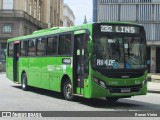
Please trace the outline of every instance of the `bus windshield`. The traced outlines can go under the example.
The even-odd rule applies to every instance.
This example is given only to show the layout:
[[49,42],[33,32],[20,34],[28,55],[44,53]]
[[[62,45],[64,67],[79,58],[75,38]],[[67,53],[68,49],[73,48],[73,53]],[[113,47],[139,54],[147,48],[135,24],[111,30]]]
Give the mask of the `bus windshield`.
[[112,35],[114,36],[105,35],[101,35],[103,36],[96,36],[94,40],[94,46],[92,58],[93,67],[99,68],[112,69],[145,69],[146,67],[146,60],[145,62],[146,54],[146,45],[144,37],[142,37],[139,35],[134,35],[126,36],[128,35],[120,36]]

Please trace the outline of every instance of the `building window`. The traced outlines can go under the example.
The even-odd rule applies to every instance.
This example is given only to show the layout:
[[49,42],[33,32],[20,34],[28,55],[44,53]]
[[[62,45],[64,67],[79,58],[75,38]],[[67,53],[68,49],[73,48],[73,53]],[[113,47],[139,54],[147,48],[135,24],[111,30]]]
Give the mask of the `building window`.
[[37,1],[35,0],[34,3],[34,18],[38,17],[37,16]]
[[24,5],[25,12],[27,12],[27,0],[25,0]]
[[55,27],[57,22],[56,21],[57,19],[56,14],[56,10],[54,10],[54,23]]
[[29,7],[30,11],[29,9],[30,13],[29,11],[30,15],[32,15],[32,0],[30,0]]
[[41,21],[41,17],[42,9],[42,1],[39,1],[39,5],[38,12],[38,17],[39,21]]
[[5,9],[12,10],[13,8],[13,0],[3,0],[3,9]]
[[40,22],[42,18],[42,10],[43,12],[42,7],[43,3],[42,0],[39,1],[38,12],[38,18]]
[[51,25],[50,25],[52,28],[53,24],[53,14],[52,16],[53,12],[53,9],[51,5],[50,10],[50,21]]
[[146,2],[150,3],[152,1],[150,0],[140,0],[140,2],[142,2],[146,3]]
[[4,25],[3,28],[3,33],[11,33],[12,31],[12,26],[10,25]]
[[24,26],[24,35],[27,35],[27,26]]

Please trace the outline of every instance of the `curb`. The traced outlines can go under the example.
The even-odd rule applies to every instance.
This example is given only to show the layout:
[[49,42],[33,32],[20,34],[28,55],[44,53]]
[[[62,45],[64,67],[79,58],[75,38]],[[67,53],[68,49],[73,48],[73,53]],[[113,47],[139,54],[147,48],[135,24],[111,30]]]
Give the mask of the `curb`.
[[160,83],[160,79],[154,79],[152,78],[151,82]]
[[149,90],[146,92],[151,93],[155,93],[160,94],[160,91],[153,90]]

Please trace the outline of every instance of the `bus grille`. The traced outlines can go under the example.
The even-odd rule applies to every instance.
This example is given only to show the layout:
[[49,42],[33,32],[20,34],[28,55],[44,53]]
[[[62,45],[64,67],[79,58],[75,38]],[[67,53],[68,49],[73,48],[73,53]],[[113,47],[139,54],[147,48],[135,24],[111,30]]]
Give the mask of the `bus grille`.
[[109,90],[110,93],[126,93],[139,92],[141,88],[141,84],[140,86],[128,87],[110,87]]

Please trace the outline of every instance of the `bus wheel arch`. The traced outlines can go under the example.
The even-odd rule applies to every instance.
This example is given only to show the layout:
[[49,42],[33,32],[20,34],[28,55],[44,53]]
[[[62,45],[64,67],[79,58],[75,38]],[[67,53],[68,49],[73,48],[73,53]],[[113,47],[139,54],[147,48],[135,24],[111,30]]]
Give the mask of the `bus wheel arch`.
[[27,75],[25,71],[22,71],[21,78],[21,86],[24,91],[27,91],[28,89],[28,82]]
[[68,75],[64,75],[62,78],[61,83],[61,91],[63,94],[65,99],[69,101],[70,101],[74,100],[73,89],[73,88],[70,77]]

